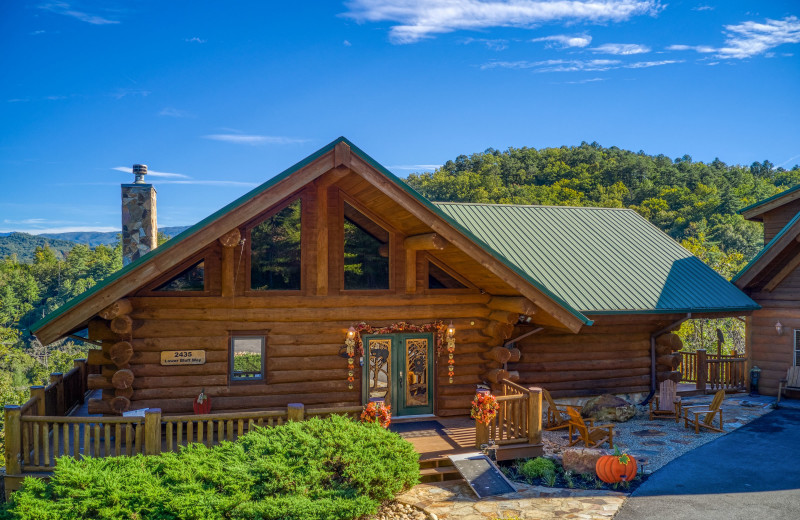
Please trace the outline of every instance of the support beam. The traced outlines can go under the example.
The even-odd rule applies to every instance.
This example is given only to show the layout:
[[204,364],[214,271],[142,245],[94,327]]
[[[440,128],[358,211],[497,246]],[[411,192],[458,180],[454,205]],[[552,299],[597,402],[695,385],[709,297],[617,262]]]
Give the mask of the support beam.
[[441,250],[445,248],[448,243],[446,240],[436,233],[427,233],[429,234],[424,234],[407,237],[404,241],[404,248],[407,250]]
[[[776,288],[780,283],[800,265],[800,254],[799,254],[793,258],[765,285],[764,290],[770,292]],[[797,239],[800,240],[800,235]]]
[[132,310],[132,305],[130,301],[126,299],[120,299],[107,307],[98,313],[98,316],[106,320],[111,320],[120,316],[129,314]]
[[486,306],[494,310],[501,310],[529,316],[536,314],[536,305],[526,298],[522,297],[493,296]]
[[406,250],[405,267],[405,284],[406,294],[412,294],[416,293],[417,283],[416,254],[416,250]]
[[235,228],[219,238],[219,242],[223,247],[222,252],[221,275],[221,297],[233,297],[235,290],[234,283],[235,277],[234,255],[235,247],[241,242],[241,234],[238,228]]

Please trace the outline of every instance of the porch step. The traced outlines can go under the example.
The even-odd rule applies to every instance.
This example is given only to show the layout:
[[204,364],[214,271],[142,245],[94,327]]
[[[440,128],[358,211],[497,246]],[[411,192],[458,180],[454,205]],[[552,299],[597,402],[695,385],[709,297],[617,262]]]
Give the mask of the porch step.
[[464,480],[449,458],[444,457],[425,460],[420,460],[420,482],[436,482],[448,480]]

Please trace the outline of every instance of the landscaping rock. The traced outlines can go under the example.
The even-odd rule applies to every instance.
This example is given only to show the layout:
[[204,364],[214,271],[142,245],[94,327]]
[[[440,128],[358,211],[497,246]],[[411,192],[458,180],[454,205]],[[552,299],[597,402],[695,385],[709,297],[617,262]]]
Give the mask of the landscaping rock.
[[620,422],[625,422],[636,416],[636,407],[625,400],[611,394],[603,394],[603,395],[591,398],[584,405],[581,411],[581,415],[588,418],[592,418],[599,422],[605,422],[609,421]]
[[397,501],[393,501],[382,505],[377,514],[371,518],[375,520],[435,520],[436,517],[428,514],[422,510],[414,506]]
[[562,465],[565,471],[571,471],[577,474],[589,474],[594,475],[597,461],[600,457],[609,454],[609,451],[600,449],[590,449],[578,448],[576,449],[565,449],[562,453]]

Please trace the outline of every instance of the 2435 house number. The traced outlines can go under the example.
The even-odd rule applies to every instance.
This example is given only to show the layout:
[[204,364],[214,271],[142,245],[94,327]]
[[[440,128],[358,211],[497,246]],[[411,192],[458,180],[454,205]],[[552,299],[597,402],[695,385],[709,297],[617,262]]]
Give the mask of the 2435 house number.
[[205,364],[206,359],[205,350],[181,350],[177,351],[165,351],[161,352],[161,365],[188,365]]

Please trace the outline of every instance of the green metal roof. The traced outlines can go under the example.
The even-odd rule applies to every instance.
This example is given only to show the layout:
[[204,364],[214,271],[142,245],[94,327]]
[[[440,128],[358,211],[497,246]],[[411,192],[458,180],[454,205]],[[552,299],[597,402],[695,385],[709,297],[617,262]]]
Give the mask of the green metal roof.
[[759,309],[759,305],[633,210],[586,207],[556,207],[489,204],[435,203],[440,209],[553,293],[557,294],[571,306],[585,314],[711,312],[745,311]]

